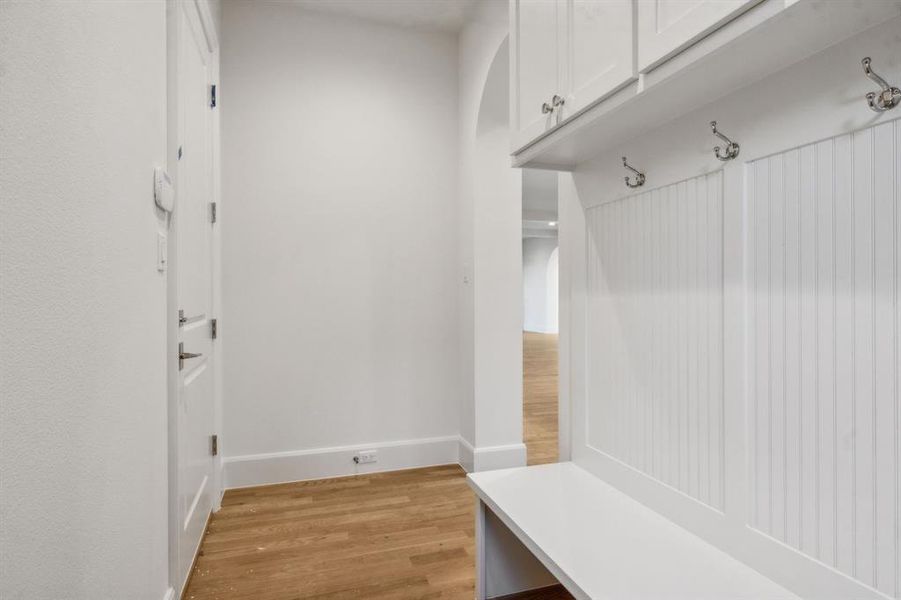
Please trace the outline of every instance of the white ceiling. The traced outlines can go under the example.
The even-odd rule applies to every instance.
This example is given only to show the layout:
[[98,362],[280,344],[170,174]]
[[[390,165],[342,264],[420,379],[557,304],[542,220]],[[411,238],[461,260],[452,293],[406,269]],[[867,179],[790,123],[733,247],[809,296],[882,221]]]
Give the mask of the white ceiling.
[[439,31],[455,33],[460,30],[478,1],[504,1],[502,0],[291,0],[296,4],[310,10],[398,26],[427,31]]

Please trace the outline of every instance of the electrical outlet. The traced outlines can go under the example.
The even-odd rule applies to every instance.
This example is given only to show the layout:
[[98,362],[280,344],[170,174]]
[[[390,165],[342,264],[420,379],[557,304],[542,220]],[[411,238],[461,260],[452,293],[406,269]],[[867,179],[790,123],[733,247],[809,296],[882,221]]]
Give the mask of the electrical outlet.
[[362,464],[375,463],[378,459],[376,450],[365,450],[357,452],[353,459],[356,464]]

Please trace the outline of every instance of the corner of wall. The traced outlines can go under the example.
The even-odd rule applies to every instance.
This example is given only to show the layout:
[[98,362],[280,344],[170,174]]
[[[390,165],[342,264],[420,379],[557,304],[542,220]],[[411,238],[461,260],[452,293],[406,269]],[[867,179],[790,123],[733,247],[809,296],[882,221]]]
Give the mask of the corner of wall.
[[461,435],[459,441],[458,457],[460,466],[468,473],[474,472],[474,457],[475,453],[474,448],[470,442],[466,438]]

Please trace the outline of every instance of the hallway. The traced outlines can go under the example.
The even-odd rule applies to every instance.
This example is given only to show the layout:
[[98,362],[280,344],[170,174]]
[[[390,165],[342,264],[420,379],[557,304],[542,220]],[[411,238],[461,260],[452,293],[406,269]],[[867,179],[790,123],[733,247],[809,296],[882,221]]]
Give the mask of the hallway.
[[901,0],[0,0],[0,600],[553,600],[901,600]]
[[[221,598],[264,600],[314,598],[472,598],[474,585],[473,496],[458,465],[231,490],[225,494],[221,510],[213,515],[184,598],[198,600]],[[529,465],[556,462],[558,458],[557,435],[557,335],[523,332],[524,434]],[[563,590],[542,591],[541,599],[570,598]]]
[[523,332],[523,399],[524,441],[527,447],[527,464],[532,465],[558,462],[558,336],[554,334]]
[[[457,464],[427,468],[232,490],[226,491],[221,510],[213,515],[183,598],[190,600],[294,600],[314,598],[349,599],[417,599],[432,598],[470,600],[475,593],[474,496],[465,482],[465,473]],[[516,596],[521,600],[564,600],[572,597],[560,587]]]

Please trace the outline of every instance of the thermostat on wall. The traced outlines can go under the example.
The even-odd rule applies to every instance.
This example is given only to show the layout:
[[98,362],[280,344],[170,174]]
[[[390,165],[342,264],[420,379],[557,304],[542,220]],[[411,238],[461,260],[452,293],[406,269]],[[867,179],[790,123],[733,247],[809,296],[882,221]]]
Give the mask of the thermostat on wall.
[[170,178],[164,169],[160,167],[155,167],[154,172],[154,196],[155,202],[163,211],[172,212],[174,205],[174,188]]

